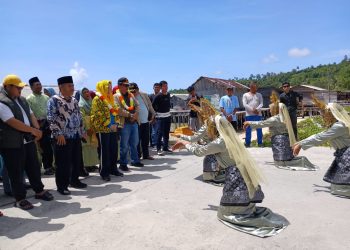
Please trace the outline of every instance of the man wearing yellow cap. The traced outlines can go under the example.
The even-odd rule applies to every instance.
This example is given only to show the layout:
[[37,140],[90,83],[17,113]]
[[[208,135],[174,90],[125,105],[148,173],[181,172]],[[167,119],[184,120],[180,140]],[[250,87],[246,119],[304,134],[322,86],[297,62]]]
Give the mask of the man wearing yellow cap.
[[42,137],[42,133],[39,129],[39,125],[25,98],[21,97],[21,91],[25,85],[17,75],[8,75],[3,80],[3,87],[0,91],[0,148],[9,177],[11,184],[13,194],[16,200],[15,206],[25,210],[33,208],[32,204],[26,200],[26,191],[23,182],[23,172],[25,171],[32,187],[36,194],[34,198],[48,201],[54,198],[49,192],[44,190],[44,186],[41,181],[40,166],[37,156],[37,151],[35,142]]

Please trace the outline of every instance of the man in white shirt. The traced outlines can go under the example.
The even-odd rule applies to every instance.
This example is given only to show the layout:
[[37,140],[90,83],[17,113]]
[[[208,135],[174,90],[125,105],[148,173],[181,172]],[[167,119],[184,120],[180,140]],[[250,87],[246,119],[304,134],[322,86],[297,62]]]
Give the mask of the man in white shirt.
[[21,91],[25,85],[17,75],[7,75],[3,81],[3,87],[0,91],[0,149],[11,184],[13,196],[16,200],[15,206],[25,210],[33,209],[33,204],[26,200],[26,192],[23,181],[23,172],[25,171],[31,185],[36,194],[34,198],[49,201],[54,198],[49,192],[44,190],[44,186],[41,180],[40,168],[40,164],[37,157],[37,151],[35,142],[42,137],[42,133],[39,129],[39,125],[25,98],[21,97]]
[[[257,83],[253,82],[249,84],[250,90],[250,91],[244,94],[242,100],[243,106],[245,107],[246,115],[245,120],[248,121],[261,121],[262,119],[261,110],[263,106],[263,99],[261,94],[257,92],[258,87]],[[250,147],[251,141],[251,129],[249,126],[246,130],[246,134],[245,143],[246,147]],[[262,140],[263,136],[261,127],[260,129],[255,129],[257,130],[257,134],[258,146],[262,147]]]

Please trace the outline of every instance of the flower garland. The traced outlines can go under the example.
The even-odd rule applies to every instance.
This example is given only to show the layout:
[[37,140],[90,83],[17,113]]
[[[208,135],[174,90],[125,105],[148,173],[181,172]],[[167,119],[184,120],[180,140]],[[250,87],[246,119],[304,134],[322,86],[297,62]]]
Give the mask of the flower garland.
[[103,101],[108,107],[110,112],[113,116],[117,116],[118,112],[118,110],[115,106],[114,104],[114,107],[110,104],[102,94],[98,92],[96,92],[96,94],[102,102]]
[[127,106],[127,105],[123,96],[120,92],[121,91],[117,90],[118,96],[120,102],[124,107],[125,109],[129,111],[133,111],[135,109],[134,102],[134,98],[132,94],[128,92],[128,97],[130,101],[130,106]]

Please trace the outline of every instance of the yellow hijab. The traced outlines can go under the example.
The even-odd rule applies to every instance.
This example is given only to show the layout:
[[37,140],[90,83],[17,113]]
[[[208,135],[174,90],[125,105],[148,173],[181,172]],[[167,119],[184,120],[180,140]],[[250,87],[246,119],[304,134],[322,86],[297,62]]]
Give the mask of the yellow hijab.
[[109,95],[108,90],[109,86],[111,83],[111,81],[107,80],[101,80],[103,81],[99,81],[96,86],[96,91],[99,92],[95,94],[103,96],[104,99],[113,107],[115,106],[114,99],[112,92]]

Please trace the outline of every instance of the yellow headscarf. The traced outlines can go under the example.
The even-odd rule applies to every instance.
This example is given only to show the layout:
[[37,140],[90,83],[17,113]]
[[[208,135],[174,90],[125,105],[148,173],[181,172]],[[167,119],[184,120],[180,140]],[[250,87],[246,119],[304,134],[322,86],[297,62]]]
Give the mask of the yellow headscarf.
[[99,81],[96,86],[96,91],[97,91],[96,95],[101,96],[113,107],[115,106],[114,99],[112,92],[109,94],[108,92],[109,84],[111,84],[111,81],[107,80],[101,80],[103,81]]

